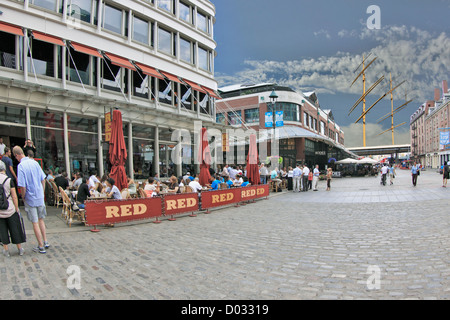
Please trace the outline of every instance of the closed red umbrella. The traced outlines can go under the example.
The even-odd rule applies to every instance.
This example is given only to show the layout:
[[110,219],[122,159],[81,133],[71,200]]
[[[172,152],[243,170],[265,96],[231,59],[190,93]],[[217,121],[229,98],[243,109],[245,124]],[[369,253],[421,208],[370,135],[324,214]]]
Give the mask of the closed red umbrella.
[[112,166],[110,173],[110,177],[115,180],[115,184],[119,190],[121,190],[128,187],[127,177],[124,165],[127,158],[127,151],[124,138],[123,132],[122,115],[119,110],[114,110],[113,112],[112,129],[109,150],[109,159]]
[[249,147],[249,151],[247,157],[247,177],[251,185],[259,185],[260,183],[260,178],[258,162],[258,154],[256,140],[256,135],[251,133],[250,138]]
[[210,183],[211,177],[209,170],[210,169],[211,157],[209,145],[208,140],[207,130],[206,128],[202,128],[201,132],[201,136],[200,151],[199,156],[200,168],[199,183],[203,186]]

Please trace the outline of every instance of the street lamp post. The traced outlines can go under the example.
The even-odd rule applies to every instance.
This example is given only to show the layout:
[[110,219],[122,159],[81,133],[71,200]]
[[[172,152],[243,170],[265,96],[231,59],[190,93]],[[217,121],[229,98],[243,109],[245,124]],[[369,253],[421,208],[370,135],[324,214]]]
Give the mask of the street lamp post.
[[273,157],[274,156],[273,152],[274,153],[276,149],[275,147],[276,141],[275,143],[276,127],[276,100],[278,99],[278,95],[276,94],[275,90],[273,90],[269,97],[271,101],[272,109],[272,116],[273,128],[273,132],[272,151],[271,153]]

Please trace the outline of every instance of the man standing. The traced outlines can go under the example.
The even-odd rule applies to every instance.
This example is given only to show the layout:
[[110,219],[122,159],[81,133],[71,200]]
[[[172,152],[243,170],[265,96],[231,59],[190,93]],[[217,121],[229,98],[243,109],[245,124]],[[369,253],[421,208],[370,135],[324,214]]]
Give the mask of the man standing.
[[413,186],[415,187],[417,183],[417,177],[419,173],[419,165],[416,164],[416,162],[413,163],[415,164],[411,167],[412,181]]
[[17,173],[18,183],[25,206],[25,210],[30,221],[32,223],[34,232],[39,246],[32,250],[40,253],[46,253],[45,249],[49,247],[47,240],[44,219],[47,213],[44,201],[45,179],[45,175],[38,163],[34,160],[24,156],[24,151],[17,145],[13,150],[13,154],[19,162]]
[[25,144],[23,148],[24,154],[27,158],[29,154],[28,152],[30,151],[34,152],[33,153],[34,158],[36,155],[36,148],[32,140],[31,139],[27,139]]
[[320,173],[319,169],[319,165],[316,165],[313,172],[313,191],[318,191],[318,184]]
[[303,169],[303,191],[308,191],[308,178],[310,171],[306,164],[305,165]]
[[300,168],[300,164],[297,164],[296,168],[293,171],[293,192],[297,192],[301,190],[300,187],[300,181],[302,173],[301,169]]
[[7,146],[3,143],[3,139],[4,138],[0,137],[0,159],[2,155],[6,153],[5,149],[6,147]]
[[3,161],[5,163],[6,169],[6,173],[9,178],[14,179],[15,183],[17,181],[17,177],[14,170],[13,163],[11,157],[11,151],[9,147],[5,147],[5,153],[2,158],[1,161]]

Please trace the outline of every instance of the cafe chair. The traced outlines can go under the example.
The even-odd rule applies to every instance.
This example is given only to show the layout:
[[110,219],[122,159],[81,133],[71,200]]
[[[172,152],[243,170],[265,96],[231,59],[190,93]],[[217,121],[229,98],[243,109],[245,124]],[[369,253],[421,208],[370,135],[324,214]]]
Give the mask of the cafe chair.
[[139,188],[138,191],[139,197],[142,198],[147,198],[147,193],[143,190],[145,189]]
[[[54,205],[56,205],[58,209],[61,202],[62,205],[62,196],[61,192],[65,192],[64,191],[58,191],[58,188],[55,182],[53,181],[49,181],[49,182],[51,186],[53,191],[54,201]],[[62,190],[62,188],[60,189]]]
[[121,193],[122,199],[130,199],[131,197],[130,193],[129,192],[128,188],[124,188],[126,189],[122,189]]

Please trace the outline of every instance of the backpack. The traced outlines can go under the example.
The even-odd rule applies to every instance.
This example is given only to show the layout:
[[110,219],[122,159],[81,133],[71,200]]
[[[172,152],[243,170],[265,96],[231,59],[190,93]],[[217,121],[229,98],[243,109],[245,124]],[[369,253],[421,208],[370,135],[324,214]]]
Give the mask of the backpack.
[[11,195],[6,196],[6,191],[4,187],[6,181],[10,179],[8,176],[0,185],[0,210],[7,210],[9,206],[9,202],[8,200],[10,196]]

